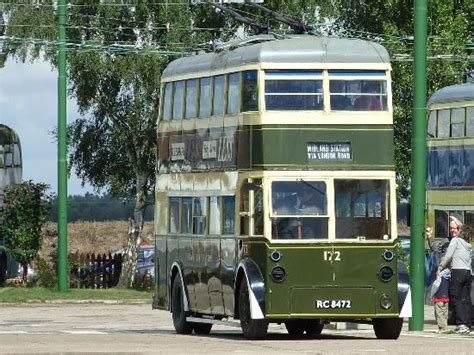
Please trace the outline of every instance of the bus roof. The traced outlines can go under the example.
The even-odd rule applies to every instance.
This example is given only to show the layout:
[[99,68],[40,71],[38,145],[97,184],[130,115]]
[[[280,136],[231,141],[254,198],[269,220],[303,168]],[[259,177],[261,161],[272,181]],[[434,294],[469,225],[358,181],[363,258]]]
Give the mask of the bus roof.
[[19,142],[19,138],[15,131],[6,125],[0,124],[0,144],[10,144],[15,142],[17,143]]
[[[243,65],[263,63],[372,63],[389,64],[390,60],[389,54],[384,47],[376,43],[358,39],[354,39],[330,37],[319,37],[307,35],[303,36],[278,39],[268,36],[262,36],[254,38],[257,43],[227,49],[216,53],[209,53],[182,58],[172,61],[164,71],[162,77],[164,79],[178,75],[190,74],[194,72],[205,72],[215,70],[221,70]],[[252,43],[252,37],[246,41]]]
[[445,87],[436,91],[429,99],[427,105],[439,104],[452,102],[465,101],[474,101],[474,83],[466,83],[464,84],[459,84]]

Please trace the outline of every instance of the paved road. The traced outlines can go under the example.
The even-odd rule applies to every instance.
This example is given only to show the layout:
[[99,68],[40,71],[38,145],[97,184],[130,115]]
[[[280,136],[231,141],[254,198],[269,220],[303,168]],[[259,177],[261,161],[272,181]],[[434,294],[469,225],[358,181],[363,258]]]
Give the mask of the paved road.
[[[130,305],[118,304],[30,304],[21,306],[7,305],[0,305],[0,353],[106,352],[125,353],[161,353],[165,354],[198,353],[281,353],[307,353],[315,354],[338,353],[350,354],[359,353],[465,353],[474,352],[474,336],[444,335],[436,335],[434,323],[428,317],[424,332],[408,332],[406,323],[399,341],[385,341],[376,339],[370,327],[364,326],[360,329],[337,329],[333,326],[324,329],[320,338],[316,339],[298,340],[290,339],[281,325],[271,325],[268,339],[261,341],[248,341],[243,338],[239,328],[215,326],[209,336],[184,336],[175,334],[169,312],[152,310],[149,304]],[[427,312],[433,312],[431,307]]]

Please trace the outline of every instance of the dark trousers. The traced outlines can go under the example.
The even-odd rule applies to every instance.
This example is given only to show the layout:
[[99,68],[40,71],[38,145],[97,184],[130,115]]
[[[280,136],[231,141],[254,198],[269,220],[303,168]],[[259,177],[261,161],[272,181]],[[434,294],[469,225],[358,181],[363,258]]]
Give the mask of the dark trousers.
[[453,302],[457,325],[463,324],[470,327],[471,323],[471,299],[470,295],[471,291],[471,270],[456,269],[452,269],[451,272],[450,295],[450,302]]

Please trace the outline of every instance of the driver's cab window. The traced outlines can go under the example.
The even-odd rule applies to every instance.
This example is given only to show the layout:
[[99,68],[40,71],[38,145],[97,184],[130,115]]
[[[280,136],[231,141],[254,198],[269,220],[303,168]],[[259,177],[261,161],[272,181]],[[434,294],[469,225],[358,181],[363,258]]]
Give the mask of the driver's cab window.
[[307,181],[300,180],[296,181],[273,181],[271,194],[272,214],[272,239],[327,239],[328,235],[327,194],[326,183],[323,181]]

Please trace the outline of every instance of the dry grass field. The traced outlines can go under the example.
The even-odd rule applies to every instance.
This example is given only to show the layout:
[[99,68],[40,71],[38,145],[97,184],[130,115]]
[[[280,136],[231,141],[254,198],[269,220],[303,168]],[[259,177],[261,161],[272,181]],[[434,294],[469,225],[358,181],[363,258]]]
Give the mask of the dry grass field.
[[[77,222],[68,224],[68,252],[73,253],[77,252],[82,253],[91,253],[100,254],[114,252],[126,246],[128,237],[128,229],[129,225],[128,221],[109,221],[107,222]],[[43,245],[40,255],[44,257],[50,254],[52,250],[57,247],[57,224],[51,223],[45,227]],[[144,228],[144,242],[152,243],[153,227],[153,222],[146,222]]]
[[[71,253],[79,252],[80,253],[99,253],[101,254],[116,251],[126,246],[128,235],[128,229],[129,223],[126,221],[110,221],[108,222],[77,222],[68,224],[68,251]],[[57,225],[50,222],[45,229],[43,247],[40,255],[45,256],[54,248],[56,248],[57,238]],[[144,242],[152,243],[153,229],[153,222],[146,222],[144,228]],[[410,230],[406,225],[399,223],[398,228],[398,234],[409,234]]]

